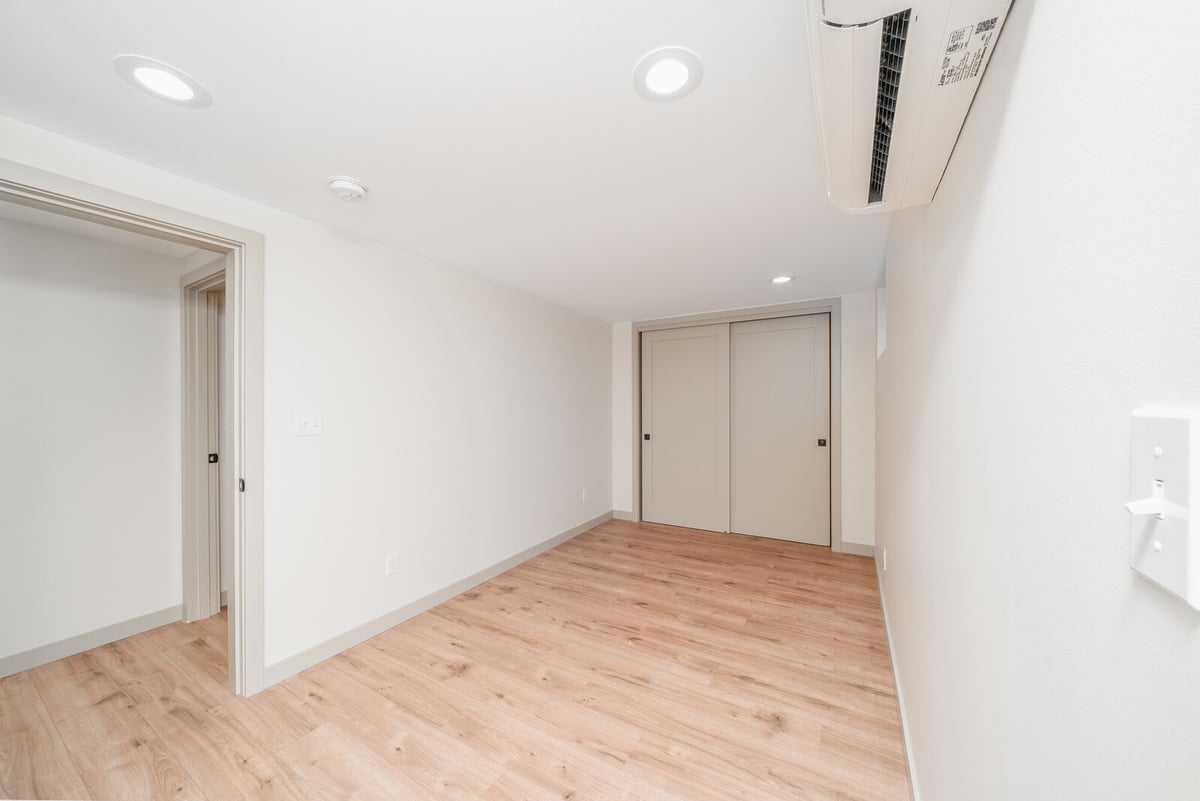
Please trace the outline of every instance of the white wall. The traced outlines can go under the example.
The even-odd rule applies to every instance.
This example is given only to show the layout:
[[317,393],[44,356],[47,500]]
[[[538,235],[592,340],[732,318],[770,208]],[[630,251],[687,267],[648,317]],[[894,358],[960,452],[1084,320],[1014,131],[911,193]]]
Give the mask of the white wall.
[[634,412],[632,388],[633,338],[631,322],[614,323],[612,330],[612,455],[613,477],[612,481],[613,509],[629,515],[633,515],[633,501],[632,467],[634,455]]
[[1200,616],[1128,568],[1130,412],[1147,403],[1200,407],[1200,163],[1195,144],[1200,125],[1200,72],[1191,39],[1200,22],[1200,6],[1176,3],[1165,16],[1133,4],[1080,2],[1017,3],[934,204],[896,218],[887,255],[888,345],[878,369],[878,544],[889,551],[884,587],[921,801],[1195,800],[1200,794]]
[[[275,664],[611,509],[611,326],[452,269],[312,223],[15,121],[0,118],[6,158],[261,232],[265,235],[265,662]],[[292,435],[294,409],[323,409],[325,436],[298,439]],[[400,552],[400,574],[384,577],[384,554]]]
[[874,288],[841,297],[842,463],[842,537],[844,543],[873,545],[875,541],[875,393],[876,325],[875,292]]
[[[874,420],[875,306],[874,289],[842,297],[841,315],[842,357],[842,532],[844,542],[871,545],[874,540]],[[631,434],[633,422],[632,355],[633,332],[631,323],[616,323],[612,329],[613,368],[612,377],[613,441],[612,466],[613,508],[621,513],[633,514],[633,442]]]
[[[383,247],[327,239],[305,242],[303,251],[286,254],[286,281],[268,271],[267,297],[268,475],[267,583],[269,643],[280,649],[326,639],[358,623],[430,593],[610,509],[610,326],[464,274],[424,263]],[[294,409],[323,409],[324,437],[291,437]],[[384,555],[392,550],[401,554],[399,575],[384,578]]]
[[139,250],[0,218],[0,376],[0,419],[5,420],[0,475],[0,642],[0,658],[140,616],[178,606],[181,602],[180,429],[180,380],[179,260]]

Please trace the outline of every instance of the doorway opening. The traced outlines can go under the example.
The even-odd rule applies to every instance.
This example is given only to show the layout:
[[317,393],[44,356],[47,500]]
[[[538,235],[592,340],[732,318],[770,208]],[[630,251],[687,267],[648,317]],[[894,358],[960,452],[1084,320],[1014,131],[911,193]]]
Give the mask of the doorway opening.
[[[226,372],[228,358],[223,350],[228,338],[225,329],[225,271],[223,258],[219,264],[209,264],[182,277],[182,361],[185,449],[192,452],[184,456],[184,517],[201,536],[190,538],[192,548],[185,552],[184,589],[184,618],[188,623],[216,614],[227,604],[229,588],[228,543],[231,525],[226,521],[232,505],[232,475],[226,466],[230,456],[228,443],[229,381]],[[199,560],[196,571],[187,569],[186,562],[190,557]]]
[[[183,419],[182,423],[184,588],[201,584],[198,570],[205,569],[204,585],[209,588],[215,571],[217,589],[205,600],[221,608],[220,543],[227,539],[228,633],[228,687],[239,695],[251,695],[264,688],[263,565],[263,386],[262,341],[263,243],[261,234],[0,158],[0,200],[197,249],[215,258],[207,277],[183,280]],[[222,368],[219,357],[212,366],[205,355],[203,371],[217,370],[213,381],[195,382],[194,337],[189,335],[189,300],[204,300],[204,334],[215,338],[211,349],[228,355]],[[219,415],[222,396],[226,402],[227,443],[209,451],[207,416],[202,427],[194,417],[198,409]],[[210,550],[215,537],[205,513],[203,531],[196,529],[195,507],[216,511],[216,548],[206,560],[188,558],[202,547]],[[207,481],[209,452],[226,468],[217,475],[215,501]],[[227,526],[220,526],[222,475],[231,489],[225,508]],[[187,619],[200,619],[199,609],[186,594],[182,605]],[[200,385],[216,394],[197,404],[192,388]],[[192,435],[202,430],[206,438],[201,444]],[[221,428],[218,415],[210,429],[217,433]],[[200,470],[193,459],[202,452]],[[208,325],[209,314],[215,314],[214,325]],[[220,373],[228,375],[223,390]],[[221,330],[229,332],[222,342]]]
[[[181,277],[183,436],[183,618],[189,624],[218,614],[232,602],[237,608],[231,569],[234,498],[237,478],[229,467],[232,455],[230,421],[232,383],[230,379],[226,306],[226,258],[219,257]],[[228,675],[234,675],[233,648],[226,648],[229,655]]]

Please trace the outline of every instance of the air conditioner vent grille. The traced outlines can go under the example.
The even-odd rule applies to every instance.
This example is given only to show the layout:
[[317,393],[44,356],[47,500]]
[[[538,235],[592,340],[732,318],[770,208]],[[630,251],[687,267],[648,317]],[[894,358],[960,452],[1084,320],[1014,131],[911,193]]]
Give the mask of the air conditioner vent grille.
[[903,60],[911,12],[909,9],[882,19],[882,34],[875,128],[868,203],[882,202],[883,191]]

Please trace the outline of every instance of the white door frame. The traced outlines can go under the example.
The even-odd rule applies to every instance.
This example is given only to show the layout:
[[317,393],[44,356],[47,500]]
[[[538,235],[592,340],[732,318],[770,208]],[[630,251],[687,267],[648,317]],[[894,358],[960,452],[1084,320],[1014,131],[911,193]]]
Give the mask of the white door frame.
[[633,443],[632,487],[633,513],[636,520],[641,520],[641,334],[646,331],[824,313],[829,313],[830,337],[830,511],[831,551],[843,552],[841,522],[842,487],[841,480],[841,373],[840,298],[835,297],[737,310],[731,310],[641,321],[632,323],[632,396],[630,400],[633,409],[631,438]]
[[236,694],[251,695],[264,688],[263,465],[263,311],[264,240],[258,233],[0,158],[0,199],[225,255],[224,267],[231,342],[233,474],[244,483],[244,491],[234,493],[232,597],[229,618],[230,687]]

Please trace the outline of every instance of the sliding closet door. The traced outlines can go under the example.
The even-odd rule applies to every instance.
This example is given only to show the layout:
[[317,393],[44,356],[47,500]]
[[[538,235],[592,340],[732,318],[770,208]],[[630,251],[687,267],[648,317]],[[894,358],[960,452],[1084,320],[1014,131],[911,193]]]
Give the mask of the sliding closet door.
[[642,520],[716,531],[729,530],[729,326],[721,324],[642,333]]
[[731,424],[730,531],[827,546],[830,542],[829,355],[829,314],[820,314],[731,324],[730,331]]

